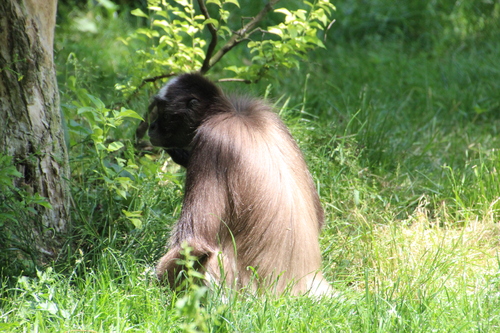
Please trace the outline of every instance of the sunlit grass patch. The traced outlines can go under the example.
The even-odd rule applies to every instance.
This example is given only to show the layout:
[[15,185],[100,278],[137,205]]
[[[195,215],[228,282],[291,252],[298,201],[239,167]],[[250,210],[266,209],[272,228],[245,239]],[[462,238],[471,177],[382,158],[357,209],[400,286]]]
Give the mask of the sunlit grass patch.
[[[500,225],[492,221],[482,221],[478,219],[467,221],[463,227],[452,226],[446,221],[440,221],[429,216],[429,211],[422,205],[416,209],[414,214],[405,221],[396,221],[388,225],[377,225],[373,228],[372,237],[374,246],[368,261],[371,272],[373,287],[382,292],[387,291],[394,293],[412,294],[416,295],[424,290],[428,292],[444,289],[450,291],[477,292],[477,288],[485,288],[491,278],[499,274],[498,250],[500,231]],[[361,283],[360,288],[365,288]]]

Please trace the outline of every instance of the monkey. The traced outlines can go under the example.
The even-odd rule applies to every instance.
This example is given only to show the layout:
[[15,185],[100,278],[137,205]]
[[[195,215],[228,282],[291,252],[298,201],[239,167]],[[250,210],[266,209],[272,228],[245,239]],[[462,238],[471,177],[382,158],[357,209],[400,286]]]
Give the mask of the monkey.
[[157,118],[150,124],[148,134],[152,144],[166,149],[176,163],[186,167],[185,191],[180,217],[174,225],[167,252],[159,261],[156,268],[157,277],[171,286],[177,286],[182,268],[178,264],[184,243],[192,249],[191,254],[197,258],[198,268],[208,280],[220,285],[224,283],[232,289],[281,294],[287,291],[293,295],[323,295],[331,293],[331,289],[321,272],[321,255],[318,237],[324,222],[324,214],[316,188],[301,151],[285,125],[269,104],[258,98],[225,95],[217,85],[198,73],[188,73],[173,78],[162,87],[152,102],[157,109]]

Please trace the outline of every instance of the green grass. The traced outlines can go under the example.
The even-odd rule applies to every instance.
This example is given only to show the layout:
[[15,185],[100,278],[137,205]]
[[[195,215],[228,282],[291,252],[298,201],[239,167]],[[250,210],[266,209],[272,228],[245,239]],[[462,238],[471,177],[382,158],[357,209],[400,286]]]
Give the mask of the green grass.
[[[212,332],[500,332],[500,180],[500,67],[500,27],[488,24],[488,33],[473,32],[442,38],[425,36],[425,41],[406,38],[404,32],[428,27],[397,20],[402,26],[371,33],[361,18],[349,17],[354,35],[341,22],[336,33],[334,24],[327,50],[316,51],[301,69],[251,87],[224,85],[226,89],[240,90],[250,88],[254,94],[263,94],[271,82],[270,94],[304,152],[320,192],[327,219],[321,238],[325,275],[337,291],[334,297],[318,300],[301,297],[257,297],[233,294],[224,300],[214,291],[197,298],[194,286],[176,294],[157,285],[151,268],[164,250],[171,224],[178,218],[182,197],[183,172],[159,154],[143,154],[132,150],[131,136],[137,123],[127,122],[113,136],[125,143],[125,152],[111,154],[105,165],[117,166],[117,157],[136,161],[138,168],[125,198],[118,196],[96,173],[100,164],[87,137],[70,124],[72,143],[71,153],[75,252],[68,260],[40,271],[37,277],[4,277],[0,289],[0,332],[172,332],[193,330],[194,321]],[[74,75],[77,86],[109,103],[122,100],[112,87],[134,73],[130,64],[134,51],[113,43],[130,28],[124,12],[117,17],[97,20],[98,33],[75,32],[70,20],[61,22],[57,32],[59,82],[67,119],[85,125],[85,120],[74,116],[70,105],[77,98],[68,78]],[[146,109],[148,96],[141,96],[128,106],[141,113]],[[142,226],[138,229],[122,211],[138,212]],[[382,17],[386,23],[395,21],[375,13],[364,17]],[[69,17],[85,15],[75,9]],[[430,36],[439,30],[429,27]],[[454,21],[444,31],[459,24]],[[101,45],[117,45],[107,49]]]

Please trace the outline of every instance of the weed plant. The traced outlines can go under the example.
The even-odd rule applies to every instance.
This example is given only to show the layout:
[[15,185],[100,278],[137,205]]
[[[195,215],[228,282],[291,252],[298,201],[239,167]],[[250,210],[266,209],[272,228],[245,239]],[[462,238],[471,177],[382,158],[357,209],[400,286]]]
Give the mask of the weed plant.
[[[319,299],[284,295],[279,297],[238,294],[227,296],[188,284],[184,291],[172,291],[157,284],[152,267],[164,250],[165,241],[181,207],[184,173],[159,151],[136,151],[132,136],[138,121],[132,117],[112,126],[101,118],[90,116],[98,111],[115,121],[110,105],[123,100],[113,87],[134,75],[134,50],[115,42],[141,24],[124,11],[97,6],[60,8],[59,16],[64,18],[57,29],[56,56],[63,107],[68,125],[71,149],[74,237],[75,251],[65,263],[39,270],[37,276],[4,277],[0,283],[0,331],[19,332],[196,332],[500,332],[500,185],[499,179],[500,161],[500,4],[496,2],[453,1],[431,2],[408,1],[400,4],[381,0],[365,5],[365,0],[338,4],[337,19],[330,32],[324,50],[315,51],[299,70],[288,71],[255,85],[243,87],[224,82],[223,89],[248,91],[272,100],[306,156],[326,212],[326,225],[321,236],[325,275],[336,290],[335,296]],[[147,90],[127,106],[143,116],[149,96]],[[73,23],[76,16],[96,28],[84,31]],[[228,61],[244,57],[244,51],[235,50]],[[95,135],[97,128],[109,131],[101,139]]]

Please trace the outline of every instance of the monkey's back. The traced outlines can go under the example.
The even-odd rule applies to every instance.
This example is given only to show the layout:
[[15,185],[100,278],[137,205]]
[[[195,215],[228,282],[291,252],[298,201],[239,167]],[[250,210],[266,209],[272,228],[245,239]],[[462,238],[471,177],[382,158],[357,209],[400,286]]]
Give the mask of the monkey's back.
[[[275,287],[278,292],[283,291],[291,281],[293,291],[304,292],[312,288],[326,288],[320,270],[321,259],[318,238],[323,221],[323,212],[313,181],[301,152],[284,124],[268,105],[259,100],[244,98],[233,98],[228,100],[232,106],[229,112],[216,113],[205,120],[197,130],[193,143],[192,156],[188,166],[187,186],[196,186],[207,180],[191,179],[202,175],[207,179],[213,179],[212,183],[201,186],[207,190],[206,196],[215,195],[213,203],[200,208],[203,216],[197,217],[208,221],[213,218],[221,221],[217,239],[212,240],[213,246],[223,253],[223,271],[227,280],[237,279],[237,286],[246,287],[252,278],[249,267],[253,267],[266,287]],[[219,278],[218,260],[213,259],[207,266],[208,273]],[[190,168],[198,168],[197,172],[190,172]],[[222,205],[225,209],[220,209],[215,202]],[[219,189],[211,192],[214,187]]]

